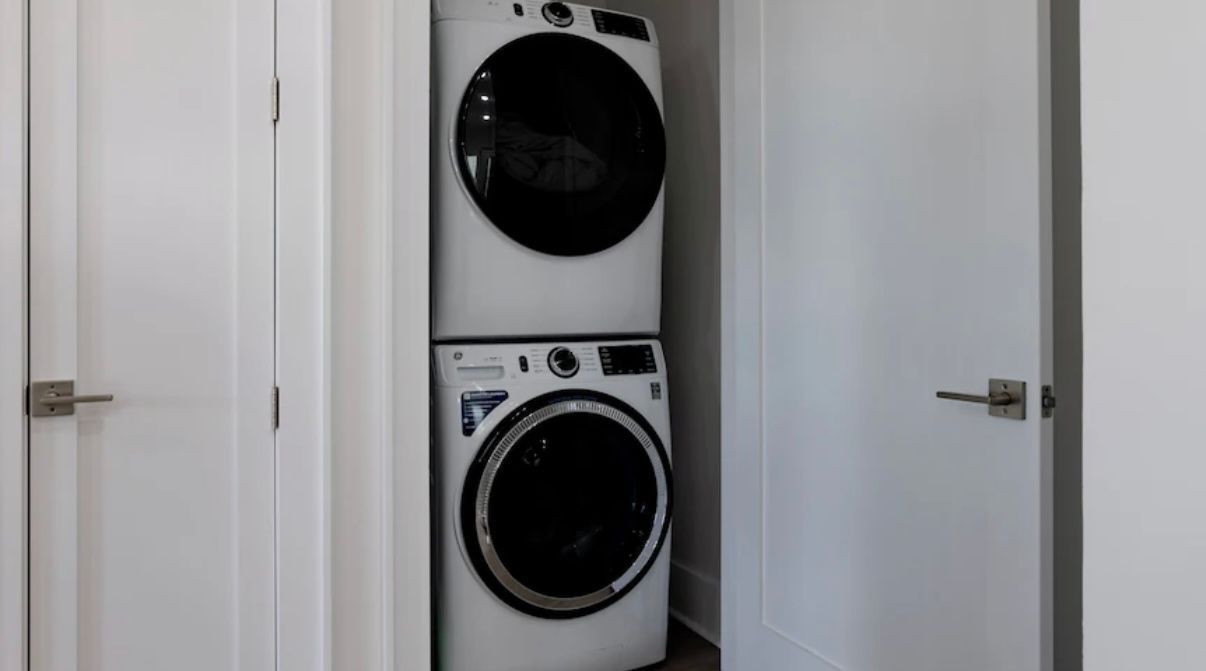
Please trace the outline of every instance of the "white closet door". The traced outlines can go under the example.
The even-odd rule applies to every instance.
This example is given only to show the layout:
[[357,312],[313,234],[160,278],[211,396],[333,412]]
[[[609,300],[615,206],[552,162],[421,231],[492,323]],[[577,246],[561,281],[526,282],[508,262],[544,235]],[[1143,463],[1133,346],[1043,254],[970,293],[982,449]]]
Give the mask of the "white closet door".
[[[1048,21],[1046,0],[810,0],[806,2],[727,1],[726,164],[727,247],[724,470],[725,662],[731,671],[1043,671],[1051,666],[1051,419],[1043,418],[1040,390],[1050,379],[1048,76]],[[987,405],[935,398],[940,390],[988,397],[992,378],[1008,379],[995,388],[1000,403],[1014,399],[1026,384],[1025,419],[992,416]]]
[[[206,671],[274,668],[274,445],[271,392],[274,382],[274,169],[270,90],[273,73],[273,2],[200,2],[189,0],[36,0],[30,7],[30,372],[32,381],[59,385],[30,395],[30,622],[32,670]],[[112,394],[112,401],[47,406],[41,400],[50,393],[68,393],[62,381],[73,381],[75,394]]]

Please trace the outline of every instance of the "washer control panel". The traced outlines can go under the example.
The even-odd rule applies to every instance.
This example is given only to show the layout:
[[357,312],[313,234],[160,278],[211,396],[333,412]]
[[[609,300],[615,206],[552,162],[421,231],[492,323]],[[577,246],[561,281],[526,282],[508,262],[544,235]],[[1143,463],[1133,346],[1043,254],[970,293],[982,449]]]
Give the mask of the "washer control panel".
[[637,375],[654,374],[658,372],[657,362],[652,346],[647,344],[641,345],[607,345],[598,347],[602,371],[605,376],[620,375]]
[[[584,384],[590,381],[642,376],[661,379],[664,375],[665,367],[660,345],[656,341],[643,339],[627,341],[482,344],[451,344],[434,346],[432,354],[433,372],[437,386],[453,386],[474,390],[492,391],[502,389],[510,382],[545,382],[562,381],[571,385]],[[493,396],[483,395],[468,399],[467,428],[474,424],[474,419],[499,399]]]

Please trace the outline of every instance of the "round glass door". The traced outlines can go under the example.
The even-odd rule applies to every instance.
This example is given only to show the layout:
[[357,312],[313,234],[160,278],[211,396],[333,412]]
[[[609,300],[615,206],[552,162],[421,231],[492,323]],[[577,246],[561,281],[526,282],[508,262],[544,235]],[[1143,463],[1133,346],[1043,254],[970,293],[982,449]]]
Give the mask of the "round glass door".
[[639,75],[617,53],[587,38],[555,33],[542,33],[513,40],[490,56],[474,75],[464,96],[456,129],[457,160],[465,184],[480,209],[499,230],[520,244],[537,251],[558,256],[584,256],[605,250],[625,239],[643,223],[660,195],[665,165],[665,134],[658,105]]
[[510,605],[529,614],[552,618],[576,617],[596,611],[621,598],[640,581],[658,555],[670,524],[670,484],[668,459],[652,428],[628,406],[606,395],[587,391],[545,395],[513,413],[489,436],[468,474],[462,501],[462,528],[471,562],[492,591]]

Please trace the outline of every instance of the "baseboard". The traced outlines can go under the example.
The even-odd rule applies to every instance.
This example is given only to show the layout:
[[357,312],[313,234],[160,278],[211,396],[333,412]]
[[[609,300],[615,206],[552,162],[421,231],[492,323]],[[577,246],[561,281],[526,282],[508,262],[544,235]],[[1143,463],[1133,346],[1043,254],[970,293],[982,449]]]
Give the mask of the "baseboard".
[[670,615],[689,629],[714,645],[720,647],[720,589],[719,580],[676,561],[671,561],[671,584]]

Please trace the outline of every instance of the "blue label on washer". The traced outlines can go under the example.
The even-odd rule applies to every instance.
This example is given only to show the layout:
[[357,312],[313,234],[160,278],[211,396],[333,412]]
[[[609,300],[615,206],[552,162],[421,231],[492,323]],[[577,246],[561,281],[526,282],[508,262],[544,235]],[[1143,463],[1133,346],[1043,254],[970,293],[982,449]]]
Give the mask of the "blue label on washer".
[[508,399],[508,393],[504,391],[476,391],[472,392],[465,392],[462,397],[461,419],[463,436],[470,436],[492,411]]

